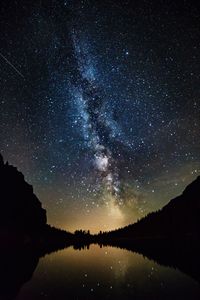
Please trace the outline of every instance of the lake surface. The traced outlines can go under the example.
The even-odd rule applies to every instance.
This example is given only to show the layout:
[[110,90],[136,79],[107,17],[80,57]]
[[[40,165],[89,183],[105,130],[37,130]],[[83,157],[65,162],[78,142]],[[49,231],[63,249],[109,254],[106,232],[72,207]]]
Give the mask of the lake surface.
[[129,251],[111,247],[105,247],[101,248],[97,245],[91,245],[89,249],[79,250],[75,250],[71,247],[48,255],[40,259],[39,263],[30,281],[23,285],[17,297],[17,300],[56,299],[56,300],[79,299],[152,299],[200,299],[200,284],[188,276],[177,270],[162,266],[138,254]]

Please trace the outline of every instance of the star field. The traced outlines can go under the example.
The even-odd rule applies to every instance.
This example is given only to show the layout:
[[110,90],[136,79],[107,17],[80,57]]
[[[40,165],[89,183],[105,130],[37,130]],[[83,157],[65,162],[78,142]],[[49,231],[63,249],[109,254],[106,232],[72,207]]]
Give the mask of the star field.
[[132,223],[150,211],[162,207],[170,198],[175,196],[200,173],[200,144],[199,140],[200,124],[200,71],[199,7],[190,0],[179,3],[160,1],[156,4],[152,1],[96,1],[92,0],[78,1],[35,1],[31,4],[17,0],[1,3],[0,69],[0,150],[6,160],[15,165],[22,171],[47,210],[49,223],[71,230],[80,227],[94,231],[111,229]]

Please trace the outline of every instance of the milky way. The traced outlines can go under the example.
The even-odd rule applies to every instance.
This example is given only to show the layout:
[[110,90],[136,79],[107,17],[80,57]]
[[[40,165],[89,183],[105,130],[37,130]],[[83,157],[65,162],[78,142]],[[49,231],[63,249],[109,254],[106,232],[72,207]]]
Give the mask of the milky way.
[[[77,108],[79,112],[78,118],[82,123],[83,138],[87,146],[91,151],[93,163],[96,173],[100,180],[96,188],[101,189],[105,187],[107,192],[114,196],[115,200],[119,200],[119,188],[120,182],[116,164],[111,151],[109,148],[109,143],[110,139],[115,138],[114,130],[112,125],[114,122],[111,115],[107,111],[100,88],[96,79],[96,72],[89,54],[89,47],[75,36],[74,32],[72,36],[74,48],[74,53],[77,60],[77,66],[79,70],[79,78],[75,87],[72,88],[72,96],[77,105]],[[116,205],[120,203],[115,201]]]
[[[4,1],[0,14],[1,35],[0,40],[0,51],[7,60],[0,55],[0,150],[6,160],[18,167],[33,186],[36,193],[47,210],[49,223],[70,230],[81,228],[94,231],[111,229],[129,224],[153,210],[158,209],[182,191],[184,187],[200,173],[200,145],[199,141],[200,123],[200,67],[199,8],[187,0],[182,3],[159,3],[110,0],[106,1],[85,0],[69,1],[36,1],[32,4],[22,0]],[[10,61],[22,76],[6,61]]]

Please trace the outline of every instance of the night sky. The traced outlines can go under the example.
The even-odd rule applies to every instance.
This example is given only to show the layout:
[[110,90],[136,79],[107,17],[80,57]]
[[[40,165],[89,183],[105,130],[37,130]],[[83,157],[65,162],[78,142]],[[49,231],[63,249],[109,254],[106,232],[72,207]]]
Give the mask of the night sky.
[[22,171],[27,181],[33,185],[36,194],[47,210],[48,222],[53,225],[70,230],[81,228],[94,231],[111,229],[132,223],[152,210],[159,209],[173,197],[180,193],[186,185],[200,174],[200,10],[195,1],[122,1],[111,0],[105,1],[84,0],[48,1],[19,1],[1,1],[0,10],[0,150],[5,159]]

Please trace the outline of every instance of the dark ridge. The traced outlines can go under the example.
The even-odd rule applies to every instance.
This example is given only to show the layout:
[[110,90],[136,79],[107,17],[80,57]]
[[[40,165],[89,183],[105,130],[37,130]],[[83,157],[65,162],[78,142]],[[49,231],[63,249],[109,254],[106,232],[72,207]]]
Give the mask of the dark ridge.
[[103,234],[103,237],[122,238],[134,239],[137,238],[160,238],[177,239],[188,238],[199,239],[200,237],[200,175],[199,177],[186,187],[186,188],[181,195],[173,199],[165,206],[160,210],[156,212],[152,212],[145,217],[140,220],[136,223],[117,230],[106,233]]
[[63,230],[55,228],[47,224],[46,210],[42,207],[41,203],[34,193],[33,191],[33,187],[25,181],[23,174],[14,167],[7,163],[4,163],[2,155],[0,153],[0,204],[1,208],[0,213],[0,240],[3,241],[1,247],[8,248],[12,246],[16,247],[20,247],[23,245],[34,245],[41,249],[65,247],[66,242],[67,244],[72,237],[74,235]]
[[39,231],[44,228],[47,222],[46,213],[45,209],[43,209],[41,203],[34,193],[32,186],[25,181],[23,174],[14,167],[4,162],[2,157],[0,154],[0,203],[1,207],[0,214],[0,230],[6,229],[12,231],[23,231],[24,233],[31,232],[35,232]]

